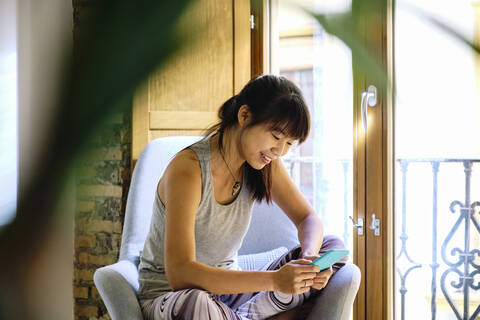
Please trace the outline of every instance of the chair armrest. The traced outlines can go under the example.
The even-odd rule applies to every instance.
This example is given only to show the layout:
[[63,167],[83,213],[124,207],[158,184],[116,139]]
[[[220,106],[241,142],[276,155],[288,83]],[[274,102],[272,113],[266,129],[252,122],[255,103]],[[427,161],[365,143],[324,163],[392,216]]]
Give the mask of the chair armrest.
[[103,300],[112,320],[128,319],[137,320],[143,320],[143,316],[140,307],[136,294],[136,290],[138,290],[138,268],[130,261],[126,260],[122,260],[114,264],[97,269],[94,274],[94,282]]
[[334,274],[329,281],[327,286],[314,298],[314,305],[312,310],[306,320],[321,319],[349,320],[354,301],[361,281],[361,274],[359,269],[354,263],[347,263]]

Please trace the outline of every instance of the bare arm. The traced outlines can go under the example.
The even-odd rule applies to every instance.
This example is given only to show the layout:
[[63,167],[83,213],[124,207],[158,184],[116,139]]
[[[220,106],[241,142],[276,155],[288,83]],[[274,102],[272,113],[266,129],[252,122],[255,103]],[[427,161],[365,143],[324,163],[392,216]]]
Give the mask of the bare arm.
[[165,177],[166,189],[164,203],[166,208],[165,241],[165,266],[167,279],[170,285],[175,291],[188,288],[201,288],[215,294],[229,294],[249,292],[282,290],[284,292],[298,293],[305,292],[302,286],[306,279],[313,280],[318,267],[308,265],[308,261],[299,261],[277,271],[238,271],[212,267],[196,261],[195,246],[195,217],[201,198],[201,173],[199,165],[192,154],[185,153],[173,160],[166,171]]
[[298,231],[298,236],[302,249],[302,257],[317,255],[323,241],[323,225],[320,219],[308,201],[298,189],[289,176],[283,164],[279,158],[272,162],[272,198],[285,213],[295,225]]
[[[298,236],[302,249],[300,257],[309,261],[313,260],[317,257],[323,241],[323,225],[320,219],[309,203],[301,193],[290,178],[281,160],[277,159],[272,164],[272,198],[287,215],[295,225],[298,231]],[[331,268],[317,274],[313,281],[312,287],[319,290],[326,286],[333,272]]]

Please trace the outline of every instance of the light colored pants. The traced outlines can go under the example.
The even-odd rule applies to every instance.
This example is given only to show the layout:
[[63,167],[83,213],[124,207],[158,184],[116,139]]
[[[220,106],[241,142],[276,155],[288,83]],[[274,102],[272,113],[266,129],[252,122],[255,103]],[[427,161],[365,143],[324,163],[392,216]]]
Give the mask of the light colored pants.
[[[216,320],[247,319],[252,320],[263,319],[288,310],[300,305],[307,299],[319,291],[312,288],[309,292],[297,295],[286,294],[278,292],[265,291],[261,292],[223,295],[216,295],[200,289],[188,289],[166,293],[154,299],[142,300],[140,303],[145,320],[174,320],[178,319],[195,320],[204,320],[209,319]],[[266,266],[263,270],[276,270],[292,260],[298,259],[301,249],[299,245]],[[340,239],[334,236],[325,236],[319,254],[321,255],[330,249],[344,249],[344,244]],[[334,273],[344,265],[348,258],[346,257],[332,267]]]

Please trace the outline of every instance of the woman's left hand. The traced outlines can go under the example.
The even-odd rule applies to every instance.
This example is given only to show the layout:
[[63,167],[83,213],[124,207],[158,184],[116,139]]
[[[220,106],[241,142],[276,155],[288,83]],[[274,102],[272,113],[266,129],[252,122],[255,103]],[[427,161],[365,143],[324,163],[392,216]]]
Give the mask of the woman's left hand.
[[[330,268],[317,273],[316,277],[313,279],[314,283],[311,287],[315,289],[320,290],[324,288],[327,284],[329,280],[333,273],[333,270],[331,266]],[[301,258],[313,261],[319,257],[319,255],[304,255]]]

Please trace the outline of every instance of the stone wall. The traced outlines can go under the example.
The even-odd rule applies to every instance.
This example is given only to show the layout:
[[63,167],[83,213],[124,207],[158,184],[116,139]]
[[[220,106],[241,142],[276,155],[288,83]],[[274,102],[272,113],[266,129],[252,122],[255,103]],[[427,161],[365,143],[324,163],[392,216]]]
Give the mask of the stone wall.
[[[93,282],[93,274],[97,268],[114,263],[118,260],[126,201],[131,174],[130,170],[131,158],[131,101],[128,101],[126,106],[107,123],[103,125],[101,129],[88,144],[88,148],[83,158],[78,160],[76,167],[77,201],[75,217],[75,226],[74,277],[73,281],[74,293],[74,318],[80,320],[110,319],[103,302]],[[79,50],[79,42],[89,27],[89,17],[94,7],[95,0],[73,0],[74,44],[75,50]]]

